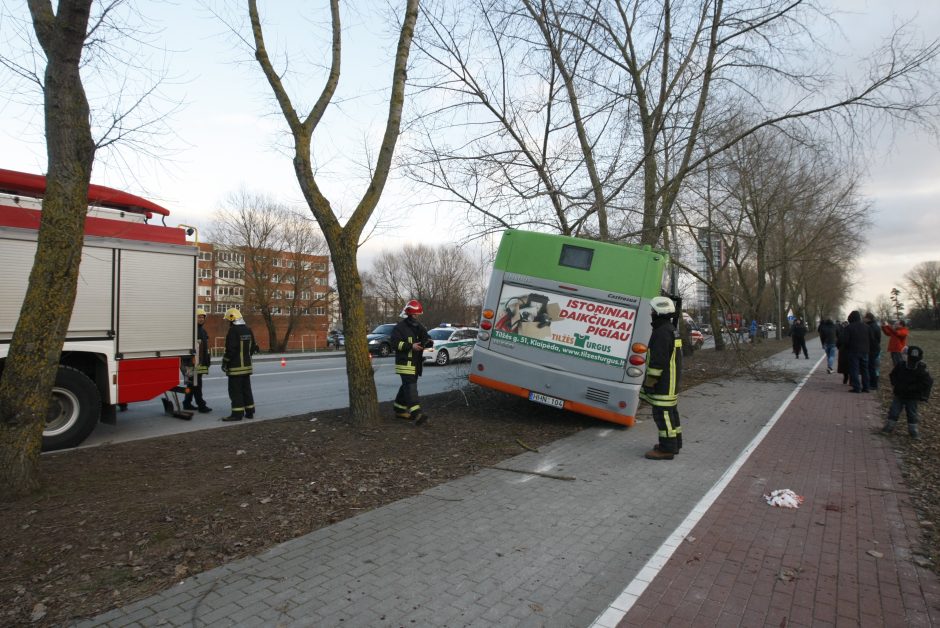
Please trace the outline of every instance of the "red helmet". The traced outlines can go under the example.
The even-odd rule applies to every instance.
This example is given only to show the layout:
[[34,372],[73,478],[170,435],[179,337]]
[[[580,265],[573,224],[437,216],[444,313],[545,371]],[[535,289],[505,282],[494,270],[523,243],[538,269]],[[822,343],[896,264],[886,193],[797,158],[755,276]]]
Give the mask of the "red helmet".
[[405,306],[403,310],[406,316],[419,315],[423,313],[423,308],[420,302],[412,298]]

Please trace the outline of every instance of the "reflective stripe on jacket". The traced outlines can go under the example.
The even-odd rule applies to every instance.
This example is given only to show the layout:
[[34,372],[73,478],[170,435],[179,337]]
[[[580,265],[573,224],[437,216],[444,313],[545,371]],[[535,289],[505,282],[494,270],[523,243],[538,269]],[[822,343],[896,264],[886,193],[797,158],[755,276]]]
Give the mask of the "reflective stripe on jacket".
[[414,317],[407,317],[396,325],[391,334],[391,343],[395,353],[395,373],[402,375],[421,375],[423,371],[423,350],[414,350],[412,345],[416,342],[424,344],[429,338],[427,331]]
[[653,331],[651,335],[647,357],[647,375],[658,379],[654,386],[648,387],[643,387],[640,392],[640,398],[655,406],[666,407],[676,406],[678,401],[678,389],[681,372],[682,342],[671,322],[666,318],[661,318],[653,321]]

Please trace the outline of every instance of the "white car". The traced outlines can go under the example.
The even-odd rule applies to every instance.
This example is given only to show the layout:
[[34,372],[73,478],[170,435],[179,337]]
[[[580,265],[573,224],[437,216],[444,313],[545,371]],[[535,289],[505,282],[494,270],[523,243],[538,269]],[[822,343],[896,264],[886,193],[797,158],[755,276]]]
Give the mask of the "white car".
[[478,332],[477,328],[461,327],[437,327],[428,332],[430,337],[434,342],[433,347],[424,349],[423,358],[425,363],[431,362],[443,366],[453,361],[470,360]]

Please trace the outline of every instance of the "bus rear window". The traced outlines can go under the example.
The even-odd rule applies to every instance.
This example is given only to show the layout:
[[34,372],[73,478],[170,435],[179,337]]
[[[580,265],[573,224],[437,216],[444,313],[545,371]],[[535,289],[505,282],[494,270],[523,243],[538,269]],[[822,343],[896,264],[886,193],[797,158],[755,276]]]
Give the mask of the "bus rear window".
[[590,270],[594,251],[593,249],[563,244],[559,263],[560,265],[583,270]]

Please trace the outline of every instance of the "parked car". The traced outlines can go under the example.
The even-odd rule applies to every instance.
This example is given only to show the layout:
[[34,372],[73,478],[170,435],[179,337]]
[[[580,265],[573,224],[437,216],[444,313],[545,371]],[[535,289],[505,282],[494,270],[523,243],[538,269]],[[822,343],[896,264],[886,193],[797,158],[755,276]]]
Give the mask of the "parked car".
[[709,335],[713,332],[712,331],[710,324],[706,323],[704,323],[699,325],[699,330],[704,334]]
[[762,326],[763,330],[768,333],[777,331],[776,330],[776,325],[773,323],[764,323]]
[[390,355],[393,351],[391,343],[391,334],[397,323],[386,323],[378,326],[367,335],[368,352],[383,357]]
[[327,336],[327,346],[331,348],[337,349],[341,348],[345,346],[344,335],[342,330],[331,330]]
[[691,329],[689,333],[691,342],[694,349],[699,349],[703,346],[704,340],[704,336],[702,332],[698,329]]
[[434,342],[433,347],[426,348],[423,354],[424,362],[431,362],[443,366],[452,361],[470,360],[478,332],[477,328],[457,327],[437,327],[428,332],[430,337]]

